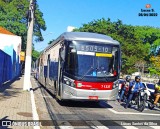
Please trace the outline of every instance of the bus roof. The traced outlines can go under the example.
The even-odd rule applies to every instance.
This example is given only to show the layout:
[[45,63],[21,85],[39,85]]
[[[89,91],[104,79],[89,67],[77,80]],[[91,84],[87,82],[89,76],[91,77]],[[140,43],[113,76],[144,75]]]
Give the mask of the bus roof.
[[80,41],[87,41],[102,42],[108,44],[110,43],[114,45],[119,45],[119,42],[115,40],[114,40],[109,36],[101,34],[88,32],[65,32],[63,33],[55,40],[46,48],[42,51],[44,52],[48,50],[58,42],[56,41],[59,41],[63,39],[64,40],[75,41],[73,40]]
[[64,33],[60,36],[67,40],[73,40],[88,41],[93,41],[97,42],[112,43],[118,45],[119,43],[118,41],[114,40],[109,36],[101,34],[86,32],[66,32]]

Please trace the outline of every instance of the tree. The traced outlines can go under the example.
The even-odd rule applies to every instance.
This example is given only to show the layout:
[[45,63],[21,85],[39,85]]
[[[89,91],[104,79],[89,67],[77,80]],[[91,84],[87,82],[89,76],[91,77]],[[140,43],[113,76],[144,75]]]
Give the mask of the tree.
[[40,52],[39,52],[35,50],[33,50],[32,53],[32,61],[36,61],[39,56],[40,56]]
[[[87,24],[83,24],[83,26],[74,30],[75,31],[90,32],[99,33],[111,36],[114,39],[120,42],[121,46],[122,54],[122,72],[126,74],[129,74],[134,72],[137,71],[137,67],[135,67],[138,63],[138,65],[142,64],[141,65],[143,64],[139,62],[142,62],[150,63],[150,57],[155,54],[155,51],[160,44],[160,29],[158,28],[151,27],[147,26],[136,26],[126,25],[120,20],[119,20],[115,22],[110,22],[112,21],[108,18],[106,21],[103,17],[102,19],[94,20],[90,22]],[[140,68],[142,72],[142,67],[140,67]]]
[[149,67],[149,70],[151,74],[155,74],[159,76],[160,78],[160,55],[156,56],[152,56],[150,59],[152,65]]
[[[27,14],[29,7],[29,1],[27,0],[0,0],[0,26],[4,27],[5,28],[15,34],[22,37],[22,50],[25,50],[26,46],[27,34],[27,29],[28,23],[27,25],[28,20],[27,18],[28,12]],[[35,18],[34,31],[35,41],[43,41],[43,37],[41,31],[41,30],[45,31],[46,29],[46,27],[45,22],[43,18],[43,14],[39,9],[38,4],[37,6],[36,0],[35,1]]]

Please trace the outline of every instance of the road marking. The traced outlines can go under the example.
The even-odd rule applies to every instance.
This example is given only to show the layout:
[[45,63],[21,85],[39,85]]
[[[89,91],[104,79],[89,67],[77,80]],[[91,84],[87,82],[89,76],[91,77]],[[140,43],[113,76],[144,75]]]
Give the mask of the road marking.
[[127,129],[140,129],[134,126],[121,126]]
[[52,98],[52,96],[42,96],[45,98]]
[[[69,122],[65,121],[61,121],[61,123],[59,123],[59,125],[60,129],[74,129],[74,128]],[[63,125],[62,126],[62,124],[63,124]]]
[[160,116],[160,114],[156,114],[146,113],[140,113],[126,112],[118,112],[112,109],[106,109],[116,114],[130,115],[149,115],[156,116]]
[[86,121],[87,124],[90,125],[91,128],[96,129],[110,129],[108,128],[99,122],[97,121]]
[[160,129],[160,126],[148,126],[154,129]]
[[60,126],[60,129],[74,129],[74,127],[72,126]]
[[[32,112],[33,116],[33,120],[39,120],[39,118],[36,108],[35,100],[34,97],[33,90],[30,91],[31,98]],[[36,129],[40,129],[40,126],[35,126],[32,128]],[[31,81],[30,83],[31,87],[32,87]]]

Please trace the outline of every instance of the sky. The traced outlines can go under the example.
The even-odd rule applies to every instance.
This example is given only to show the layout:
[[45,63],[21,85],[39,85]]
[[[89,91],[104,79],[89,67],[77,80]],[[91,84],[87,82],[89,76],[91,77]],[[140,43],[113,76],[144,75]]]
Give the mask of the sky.
[[[131,25],[136,26],[136,25],[141,26],[146,26],[159,27],[160,29],[160,0],[37,0],[37,2],[39,6],[40,11],[43,13],[43,17],[46,23],[46,27],[47,27],[46,31],[42,31],[42,34],[44,38],[44,41],[40,42],[34,42],[35,49],[38,51],[41,51],[46,48],[49,42],[53,39],[55,39],[62,34],[62,33],[67,31],[67,26],[72,26],[78,28],[83,26],[83,24],[86,24],[92,21],[104,18],[106,19],[110,18],[112,22],[116,22],[118,19],[122,21],[123,24]],[[146,4],[150,4],[152,6],[148,9],[154,9],[154,13],[158,13],[158,16],[138,16],[139,13],[145,13],[140,11],[142,10],[146,10]]]

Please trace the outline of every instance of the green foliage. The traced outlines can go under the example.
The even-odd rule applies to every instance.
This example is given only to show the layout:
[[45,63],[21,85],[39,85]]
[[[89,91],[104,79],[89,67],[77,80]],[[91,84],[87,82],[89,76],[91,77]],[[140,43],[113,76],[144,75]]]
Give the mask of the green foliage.
[[[0,26],[4,27],[5,28],[11,32],[17,35],[22,37],[22,50],[25,50],[26,46],[27,34],[27,12],[29,8],[29,1],[27,0],[0,0]],[[36,41],[43,41],[43,36],[42,38],[41,30],[46,30],[46,27],[45,22],[43,18],[43,14],[39,9],[37,4],[36,3],[35,16],[34,33],[34,34]]]
[[151,75],[157,74],[156,73],[156,69],[154,67],[150,67],[149,70]]
[[160,55],[156,56],[153,56],[150,58],[151,64],[150,68],[149,66],[149,71],[151,75],[155,74],[159,76],[160,78]]
[[33,50],[32,53],[32,61],[36,61],[36,59],[40,56],[40,52],[39,52],[35,50]]
[[149,60],[151,56],[155,54],[155,51],[160,44],[160,29],[158,28],[151,27],[147,26],[135,26],[127,25],[123,24],[121,20],[119,20],[116,22],[110,22],[112,21],[108,18],[106,21],[103,17],[102,19],[100,19],[92,21],[87,24],[83,24],[83,26],[79,28],[74,30],[74,31],[85,32],[90,32],[99,33],[111,36],[114,39],[120,42],[121,46],[122,54],[122,63],[123,61],[122,68],[122,72],[128,74],[135,72],[138,69],[134,65],[140,62],[150,62]]

